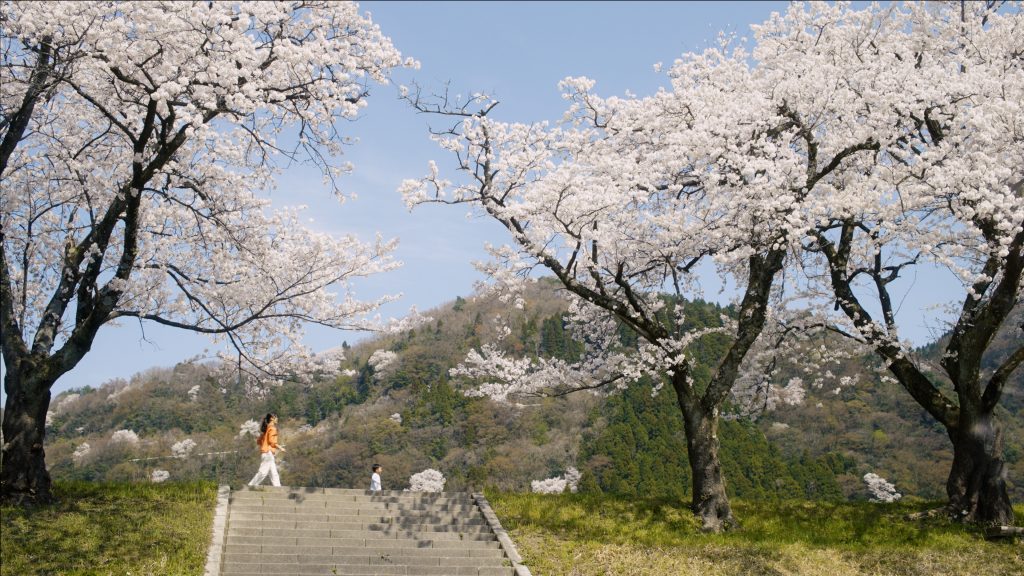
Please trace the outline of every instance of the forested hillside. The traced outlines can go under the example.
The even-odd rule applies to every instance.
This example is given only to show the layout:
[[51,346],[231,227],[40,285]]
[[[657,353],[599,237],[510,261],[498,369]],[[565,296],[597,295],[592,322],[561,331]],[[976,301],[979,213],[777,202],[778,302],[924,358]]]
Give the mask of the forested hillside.
[[[385,488],[405,488],[411,474],[432,466],[448,477],[447,490],[491,487],[528,491],[531,481],[563,475],[570,466],[583,472],[578,489],[629,495],[658,495],[685,498],[690,484],[682,424],[671,386],[652,396],[651,387],[639,385],[609,396],[578,393],[513,407],[463,395],[467,383],[451,380],[447,373],[472,348],[496,339],[495,315],[508,316],[513,330],[502,344],[517,352],[573,358],[582,346],[570,338],[561,319],[566,306],[553,282],[541,281],[527,296],[522,311],[491,297],[462,298],[429,313],[433,321],[401,335],[378,338],[345,347],[343,375],[306,384],[284,383],[254,396],[213,365],[184,364],[61,394],[52,403],[46,450],[54,477],[105,480],[152,478],[155,471],[166,471],[171,479],[206,478],[237,484],[247,481],[259,463],[253,438],[243,424],[273,410],[281,417],[282,441],[288,449],[279,462],[285,484],[358,487],[367,484],[372,462],[383,464]],[[942,431],[896,384],[880,382],[873,357],[857,357],[832,371],[857,383],[840,389],[812,389],[804,402],[751,418],[732,414],[722,422],[723,463],[731,495],[744,498],[867,499],[862,476],[872,471],[893,482],[901,493],[940,499],[951,455]],[[1024,499],[1024,406],[1020,373],[1001,410],[1014,500]],[[712,324],[731,312],[710,303],[688,302],[687,320],[696,328]],[[709,366],[721,352],[712,338],[698,352]]]

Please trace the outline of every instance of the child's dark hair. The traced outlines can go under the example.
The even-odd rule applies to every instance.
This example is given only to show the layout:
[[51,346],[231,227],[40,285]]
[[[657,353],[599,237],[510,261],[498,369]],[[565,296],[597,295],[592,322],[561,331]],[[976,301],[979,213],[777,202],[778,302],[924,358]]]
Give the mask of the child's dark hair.
[[377,472],[381,469],[381,465],[377,464],[373,464],[372,469],[373,472]]
[[266,432],[267,428],[269,425],[272,419],[276,418],[276,413],[267,413],[265,417],[263,418],[260,426],[260,430],[261,434]]

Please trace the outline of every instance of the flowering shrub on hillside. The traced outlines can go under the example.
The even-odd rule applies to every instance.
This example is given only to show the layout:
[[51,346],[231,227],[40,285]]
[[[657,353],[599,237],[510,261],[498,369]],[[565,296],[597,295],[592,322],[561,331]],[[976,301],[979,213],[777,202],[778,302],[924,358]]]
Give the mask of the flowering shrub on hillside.
[[863,479],[872,495],[871,502],[886,502],[884,503],[895,502],[903,496],[897,492],[894,485],[875,473],[868,473],[864,475]]
[[561,494],[568,488],[569,492],[576,493],[581,474],[575,467],[569,467],[563,476],[550,478],[538,481],[531,481],[531,491],[535,493],[546,494]]
[[188,438],[172,445],[171,449],[172,453],[175,458],[186,458],[196,446],[196,442]]
[[86,456],[91,452],[91,446],[87,443],[83,443],[78,446],[72,455],[73,460],[78,463]]
[[114,432],[111,437],[111,443],[125,443],[136,447],[139,443],[139,437],[133,430],[122,429]]
[[544,494],[560,494],[564,492],[568,482],[561,476],[538,481],[538,480],[531,481],[531,491],[535,493]]
[[415,474],[410,477],[410,491],[415,492],[442,492],[446,481],[442,473],[433,469],[427,469],[423,471]]
[[240,430],[237,437],[241,438],[247,435],[258,436],[259,434],[259,423],[254,420],[248,420],[240,426]]

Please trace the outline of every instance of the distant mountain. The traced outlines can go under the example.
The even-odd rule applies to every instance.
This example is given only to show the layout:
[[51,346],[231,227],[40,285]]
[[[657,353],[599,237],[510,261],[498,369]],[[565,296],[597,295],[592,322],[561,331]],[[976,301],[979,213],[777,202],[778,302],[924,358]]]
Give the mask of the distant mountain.
[[[247,481],[259,465],[253,437],[242,431],[243,424],[271,410],[279,414],[286,451],[279,464],[284,482],[297,485],[358,487],[368,484],[371,463],[383,464],[385,488],[405,488],[410,475],[429,467],[443,471],[450,489],[493,487],[528,491],[531,481],[562,475],[570,466],[581,470],[580,490],[686,497],[689,475],[681,420],[670,388],[652,397],[650,386],[639,384],[620,394],[602,397],[584,393],[540,400],[528,407],[512,408],[484,399],[466,397],[447,373],[470,349],[495,339],[495,314],[511,315],[512,334],[502,343],[517,354],[573,355],[576,351],[562,321],[567,304],[554,281],[542,280],[526,296],[526,306],[519,311],[492,297],[460,298],[428,313],[434,321],[404,334],[377,338],[352,346],[345,345],[344,375],[305,385],[287,382],[253,398],[235,381],[209,365],[183,364],[60,394],[52,402],[46,450],[54,477],[104,480],[149,478],[155,470],[166,470],[175,479],[202,477],[237,484]],[[812,391],[803,405],[781,408],[755,420],[735,418],[722,423],[723,462],[730,492],[744,498],[862,499],[868,496],[861,479],[866,472],[880,473],[903,493],[941,499],[952,452],[943,431],[898,385],[879,382],[872,357],[859,357],[832,371],[856,379],[856,386]],[[999,412],[1006,429],[1006,453],[1014,500],[1024,500],[1024,378],[1019,370]],[[689,317],[707,323],[726,311],[710,303],[689,303]],[[378,349],[396,353],[394,361],[375,367],[368,360]],[[997,354],[1013,345],[1015,337],[1007,333],[993,348]],[[921,352],[934,360],[939,348],[931,345]],[[712,363],[716,351],[707,349],[705,362]]]

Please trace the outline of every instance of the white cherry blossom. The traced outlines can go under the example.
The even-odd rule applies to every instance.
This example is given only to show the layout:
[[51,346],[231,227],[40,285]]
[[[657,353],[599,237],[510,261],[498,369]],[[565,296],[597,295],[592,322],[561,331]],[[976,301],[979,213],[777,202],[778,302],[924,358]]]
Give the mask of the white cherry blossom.
[[863,479],[868,489],[872,496],[871,502],[891,503],[901,499],[902,495],[897,492],[894,485],[875,473],[868,473],[864,475]]
[[242,438],[246,436],[259,436],[260,423],[255,420],[249,420],[241,424],[237,438]]
[[110,441],[113,444],[126,444],[130,446],[137,446],[140,441],[139,437],[133,430],[127,429],[120,429],[112,433]]
[[410,486],[409,490],[412,492],[442,492],[446,481],[442,473],[434,469],[429,468],[414,474],[410,478]]
[[75,450],[72,455],[73,460],[77,463],[81,462],[91,451],[91,446],[87,443],[81,443]]
[[184,459],[188,457],[197,445],[194,440],[187,438],[172,445],[171,450],[172,454],[175,458]]

